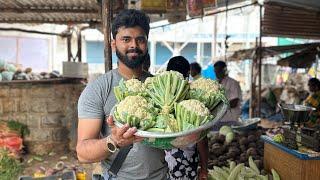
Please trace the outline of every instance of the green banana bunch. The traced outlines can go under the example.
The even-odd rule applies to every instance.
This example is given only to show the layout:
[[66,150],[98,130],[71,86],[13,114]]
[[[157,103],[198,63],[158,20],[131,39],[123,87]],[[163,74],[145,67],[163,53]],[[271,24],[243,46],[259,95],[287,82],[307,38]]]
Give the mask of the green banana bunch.
[[191,82],[189,91],[188,96],[189,99],[196,99],[200,101],[206,105],[210,111],[213,110],[222,100],[224,103],[228,103],[228,101],[225,94],[224,88],[216,81],[209,79],[204,78],[200,78],[196,80],[192,82]]
[[200,126],[208,122],[213,119],[212,115],[211,115],[209,110],[204,104],[199,101],[194,99],[189,99],[191,100],[186,100],[182,101],[179,103],[175,103],[175,114],[179,131],[183,131],[195,128],[196,127]]
[[165,71],[157,76],[153,77],[148,81],[147,82],[147,92],[151,99],[155,104],[161,108],[161,113],[164,114],[168,114],[172,112],[174,107],[173,107],[175,102],[178,102],[184,99],[188,93],[189,87],[188,81],[184,80],[183,76],[179,72],[173,71]]

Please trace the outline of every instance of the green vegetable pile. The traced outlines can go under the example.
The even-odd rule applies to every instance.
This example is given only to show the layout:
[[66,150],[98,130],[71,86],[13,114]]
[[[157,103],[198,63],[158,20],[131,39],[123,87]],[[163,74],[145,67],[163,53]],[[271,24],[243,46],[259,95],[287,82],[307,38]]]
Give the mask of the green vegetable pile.
[[[178,132],[196,128],[207,123],[215,117],[210,112],[221,102],[227,102],[223,88],[215,81],[208,79],[203,79],[197,80],[189,84],[188,81],[183,78],[183,75],[175,71],[166,71],[156,76],[147,78],[145,82],[143,83],[136,79],[132,79],[125,81],[121,79],[120,84],[113,89],[118,103],[115,108],[114,115],[116,120],[122,123],[127,123],[131,126],[135,126],[139,129],[147,131],[168,133],[173,132]],[[211,85],[207,87],[204,83],[208,83]]]
[[281,134],[277,134],[273,137],[273,141],[277,142],[278,143],[283,143],[285,139],[283,135]]
[[9,180],[16,179],[22,171],[23,169],[22,164],[18,162],[19,161],[10,156],[8,151],[3,149],[0,149],[0,179],[3,180]]
[[[242,163],[241,163],[237,165],[234,161],[230,161],[229,163],[229,167],[223,166],[225,167],[220,167],[216,166],[215,165],[213,170],[209,170],[209,175],[208,179],[211,180],[237,180],[239,179],[244,180],[248,180],[252,179],[257,180],[268,180],[268,175],[262,175],[253,160],[251,156],[249,158],[249,167],[247,167]],[[280,177],[277,172],[273,169],[272,168],[272,172],[273,180],[280,180]]]

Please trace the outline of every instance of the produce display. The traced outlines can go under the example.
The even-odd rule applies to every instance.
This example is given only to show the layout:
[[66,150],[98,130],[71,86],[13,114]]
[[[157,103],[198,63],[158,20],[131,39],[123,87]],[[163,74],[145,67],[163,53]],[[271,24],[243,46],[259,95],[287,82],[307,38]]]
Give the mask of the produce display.
[[259,169],[261,170],[263,165],[263,160],[264,142],[260,138],[261,135],[264,134],[264,130],[260,129],[240,132],[234,132],[231,128],[227,126],[220,127],[219,133],[213,133],[209,134],[209,155],[208,168],[211,169],[215,166],[219,166],[220,167],[229,165],[228,161],[234,161],[238,164],[243,163],[247,166],[249,165],[248,162],[249,157],[251,156]]
[[188,95],[190,99],[196,99],[204,103],[209,109],[210,110],[214,109],[218,104],[218,103],[222,101],[226,103],[228,102],[228,101],[225,95],[224,89],[217,81],[213,81],[209,79],[201,78],[198,79],[190,83],[190,89]]
[[[212,170],[209,170],[209,175],[208,179],[211,180],[239,180],[237,179],[246,180],[268,180],[269,178],[268,174],[264,173],[261,173],[256,164],[253,160],[254,159],[250,156],[248,160],[248,162],[249,166],[245,166],[244,163],[237,164],[237,163],[233,161],[229,161],[229,165],[227,166],[220,167],[216,166],[214,166]],[[275,180],[280,180],[280,177],[278,173],[273,169],[272,170],[272,179]]]
[[146,91],[145,86],[143,83],[136,79],[132,79],[125,81],[122,79],[121,79],[118,86],[114,88],[114,92],[116,97],[118,101],[122,101],[125,97],[129,96],[140,95],[145,96]]
[[[114,92],[118,103],[115,107],[114,114],[115,120],[121,123],[127,123],[131,126],[134,126],[141,130],[153,132],[157,132],[170,133],[190,130],[205,124],[214,119],[214,115],[210,112],[221,102],[225,102],[226,99],[223,88],[215,81],[207,79],[200,79],[189,84],[188,81],[183,78],[183,75],[175,71],[166,71],[156,76],[147,78],[145,82],[143,83],[136,79],[131,79],[126,81],[121,80],[118,86],[114,87]],[[208,83],[212,85],[207,87],[204,83]],[[207,89],[209,88],[214,88],[211,90]]]
[[0,60],[0,82],[3,81],[22,80],[40,80],[45,79],[58,78],[60,77],[60,73],[59,72],[55,70],[50,73],[45,72],[37,73],[32,72],[32,68],[25,68],[25,70],[22,70],[19,65],[13,64],[1,59]]

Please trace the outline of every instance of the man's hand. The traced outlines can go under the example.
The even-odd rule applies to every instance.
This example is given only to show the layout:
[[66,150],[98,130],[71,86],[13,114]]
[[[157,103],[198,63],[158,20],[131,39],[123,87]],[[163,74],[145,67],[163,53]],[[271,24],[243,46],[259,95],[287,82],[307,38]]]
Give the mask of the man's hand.
[[135,127],[129,127],[128,123],[119,128],[114,125],[114,122],[112,116],[109,116],[107,120],[107,123],[111,129],[111,134],[110,138],[115,142],[118,147],[122,147],[127,146],[136,142],[139,142],[143,140],[143,139],[144,138],[133,135],[137,132],[137,128]]
[[200,180],[207,180],[208,178],[208,173],[207,169],[201,168],[199,169],[198,178]]

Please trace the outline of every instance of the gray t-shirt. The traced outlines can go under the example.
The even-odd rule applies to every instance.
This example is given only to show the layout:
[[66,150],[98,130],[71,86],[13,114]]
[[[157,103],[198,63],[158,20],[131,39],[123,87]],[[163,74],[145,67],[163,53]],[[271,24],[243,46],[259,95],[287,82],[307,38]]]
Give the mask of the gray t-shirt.
[[[110,114],[111,110],[116,103],[117,102],[113,91],[113,87],[118,85],[119,82],[123,77],[119,74],[118,69],[114,69],[103,75],[99,77],[93,82],[89,83],[82,93],[79,99],[78,106],[78,115],[79,119],[99,119],[104,122],[101,132],[104,136],[110,134],[110,130],[105,122],[105,118]],[[164,157],[164,151],[144,145],[140,143],[135,143],[133,147],[130,151],[118,173],[117,178],[118,180],[139,179],[166,179],[167,167]],[[102,163],[104,170],[108,169],[116,156],[116,153],[112,155]],[[144,81],[148,77],[152,75],[144,73],[140,79],[140,80]]]

